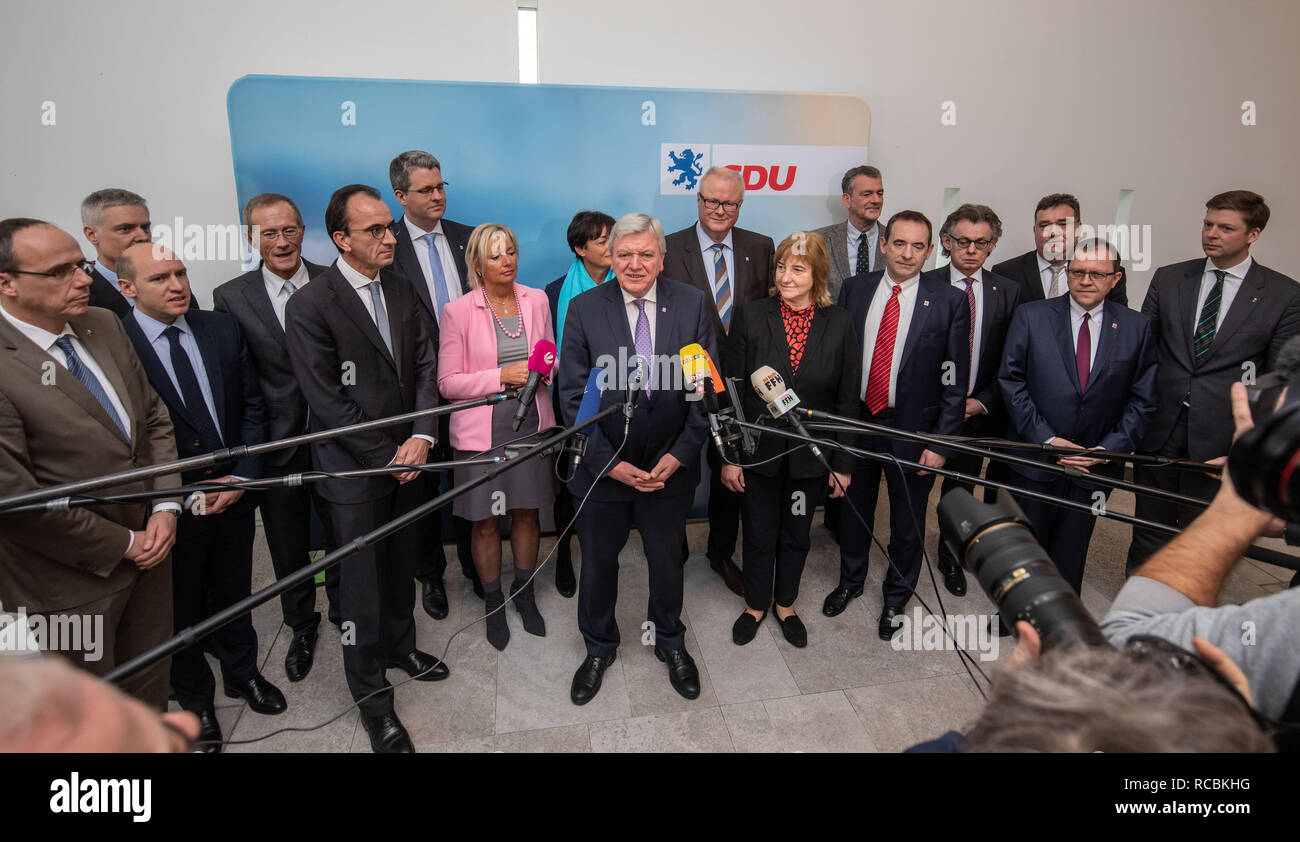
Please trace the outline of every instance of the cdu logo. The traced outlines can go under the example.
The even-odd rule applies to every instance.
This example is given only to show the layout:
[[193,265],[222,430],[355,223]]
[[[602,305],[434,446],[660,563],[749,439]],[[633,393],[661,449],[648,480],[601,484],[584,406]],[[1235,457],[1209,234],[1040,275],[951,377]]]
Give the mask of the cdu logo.
[[661,147],[660,176],[660,191],[662,195],[689,195],[696,191],[699,180],[710,165],[710,145],[706,143],[663,143]]

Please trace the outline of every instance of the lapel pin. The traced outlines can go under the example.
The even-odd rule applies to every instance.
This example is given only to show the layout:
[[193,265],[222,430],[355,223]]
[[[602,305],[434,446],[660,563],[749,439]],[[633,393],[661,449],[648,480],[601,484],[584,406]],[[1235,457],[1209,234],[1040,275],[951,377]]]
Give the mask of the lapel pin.
[[924,300],[922,305],[928,307],[930,304],[931,303],[927,300]]
[[1257,303],[1258,299],[1259,298],[1252,298],[1252,302],[1250,303]]
[[661,310],[662,313],[666,313],[667,312],[667,308],[666,307],[662,307]]
[[1117,323],[1112,322],[1111,324],[1111,328],[1113,329],[1117,329]]

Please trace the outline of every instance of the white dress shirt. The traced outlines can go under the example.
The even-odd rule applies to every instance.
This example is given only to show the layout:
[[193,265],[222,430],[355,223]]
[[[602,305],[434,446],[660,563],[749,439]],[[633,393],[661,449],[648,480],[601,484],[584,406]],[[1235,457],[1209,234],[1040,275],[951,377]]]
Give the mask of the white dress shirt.
[[[695,226],[705,269],[705,275],[713,292],[713,303],[716,310],[717,296],[717,289],[714,265],[715,261],[715,253],[712,246],[717,245],[703,230],[698,220]],[[733,314],[737,305],[736,294],[735,260],[731,229],[730,228],[722,241],[724,260],[726,264],[728,281],[731,292],[731,306]]]
[[[970,373],[968,387],[968,397],[973,391],[977,375],[981,349],[982,322],[984,313],[984,298],[982,290],[982,269],[978,269],[971,277],[974,282],[971,286],[974,294],[975,306],[975,312],[972,356],[970,362]],[[950,281],[965,299],[966,291],[965,276],[950,263]]]
[[864,400],[870,376],[871,364],[877,337],[886,305],[893,293],[893,286],[898,285],[902,287],[899,296],[899,319],[892,358],[889,386],[889,408],[895,405],[898,376],[902,355],[918,295],[919,275],[901,284],[894,281],[886,269],[867,312],[864,333],[863,371],[859,397]]
[[[1102,317],[1104,305],[1104,300],[1095,306],[1092,310],[1086,311],[1089,316],[1088,322],[1090,342],[1089,380],[1091,383],[1091,372],[1096,357],[1101,330],[1098,323]],[[1070,320],[1072,340],[1072,348],[1077,352],[1080,330],[1084,323],[1083,319],[1085,311],[1079,303],[1071,295],[1070,302]]]
[[294,275],[287,281],[268,269],[264,263],[261,269],[263,280],[275,314],[282,328],[285,324],[285,309],[289,298],[291,294],[285,283],[292,285],[295,291],[302,289],[310,280],[306,265],[300,258],[300,263]]
[[[430,265],[428,244],[424,237],[433,232],[443,272],[448,302],[454,300],[463,294],[460,277],[454,260],[449,242],[442,228],[440,218],[431,231],[427,231],[414,224],[407,214],[403,219],[412,240],[412,244],[430,295],[430,301],[436,304],[439,299],[434,288],[434,279]],[[437,317],[440,323],[440,312]]]
[[[1044,300],[1048,299],[1053,279],[1053,268],[1050,262],[1043,258],[1042,254],[1036,254],[1039,270]],[[1068,265],[1068,261],[1060,267],[1061,276],[1060,281],[1060,294],[1066,294],[1069,289],[1068,278],[1065,274]]]
[[[856,274],[857,258],[860,238],[863,232],[858,231],[851,222],[846,222],[846,238],[849,276]],[[869,254],[869,271],[874,271],[878,250],[879,229],[877,225],[873,224],[866,233],[868,238]]]
[[[1242,262],[1226,270],[1221,300],[1218,311],[1215,329],[1217,333],[1252,264],[1252,258],[1248,255]],[[1214,273],[1218,268],[1211,259],[1207,258],[1199,289],[1196,307],[1191,327],[1193,337],[1203,307],[1211,289],[1217,280]]]

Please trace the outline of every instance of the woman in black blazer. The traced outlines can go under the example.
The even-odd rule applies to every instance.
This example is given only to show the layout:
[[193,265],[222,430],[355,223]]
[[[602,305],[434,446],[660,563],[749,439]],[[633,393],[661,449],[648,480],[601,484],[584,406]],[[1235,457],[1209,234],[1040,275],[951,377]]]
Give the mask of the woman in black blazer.
[[[776,250],[774,284],[767,298],[741,305],[732,319],[724,368],[734,376],[746,376],[766,364],[779,372],[805,407],[857,418],[860,402],[861,350],[849,311],[832,304],[827,286],[830,270],[828,246],[816,233],[797,232],[786,238]],[[841,451],[828,450],[825,454],[835,475],[831,477],[818,459],[805,447],[790,438],[761,434],[752,467],[723,466],[722,482],[733,491],[743,492],[743,568],[746,609],[733,625],[733,641],[740,646],[752,640],[771,605],[785,637],[795,647],[807,646],[807,632],[793,608],[810,542],[812,514],[828,483],[833,497],[840,497],[849,484],[854,459]],[[744,390],[743,407],[748,418],[772,418],[753,389]],[[851,435],[839,437],[849,443]]]

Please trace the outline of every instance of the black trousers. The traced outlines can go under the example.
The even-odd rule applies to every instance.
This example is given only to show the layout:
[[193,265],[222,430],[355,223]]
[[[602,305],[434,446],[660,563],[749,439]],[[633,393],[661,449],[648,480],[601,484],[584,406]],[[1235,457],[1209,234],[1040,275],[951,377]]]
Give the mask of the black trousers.
[[[919,578],[927,503],[935,475],[918,476],[915,472],[872,460],[862,459],[854,470],[848,492],[848,500],[866,522],[865,527],[847,504],[843,509],[841,524],[841,587],[860,588],[866,579],[874,516],[882,470],[886,481],[889,500],[890,535],[888,552],[893,563],[886,573],[882,588],[885,605],[901,609],[908,601]],[[867,437],[860,446],[864,449],[889,453],[890,441],[877,437]]]
[[765,612],[773,601],[784,607],[792,606],[798,595],[800,580],[810,546],[810,534],[813,512],[827,482],[827,475],[808,479],[795,479],[783,470],[775,477],[768,477],[747,469],[744,473],[745,490],[742,495],[745,602],[748,608]]
[[[437,581],[444,578],[447,562],[443,541],[444,519],[450,517],[455,537],[458,557],[464,576],[472,580],[477,578],[472,555],[471,542],[472,522],[451,514],[451,504],[422,518],[417,524],[424,548],[416,558],[415,578],[425,581]],[[424,496],[418,501],[422,503],[437,497],[444,487],[451,488],[451,471],[438,472],[427,472],[409,484],[419,484]]]
[[[176,543],[172,551],[173,621],[176,632],[189,627],[249,595],[251,586],[252,549],[255,533],[254,505],[246,496],[224,513],[199,516],[187,510],[179,517]],[[210,646],[220,663],[224,681],[247,681],[257,676],[257,637],[249,614],[243,614],[200,642],[172,655],[171,682],[178,703],[187,710],[196,711],[214,703],[215,680],[204,655],[205,645]]]
[[[350,555],[339,564],[338,588],[341,617],[344,671],[353,698],[368,717],[393,711],[391,686],[384,676],[389,661],[414,651],[416,638],[413,610],[415,596],[414,571],[424,534],[418,522],[379,542]],[[358,504],[328,503],[332,546],[340,546],[414,508],[425,498],[416,480],[377,500]]]
[[[1135,482],[1145,487],[1156,488],[1210,501],[1218,491],[1219,479],[1199,472],[1166,467],[1134,466]],[[1139,493],[1136,497],[1135,516],[1185,529],[1204,509],[1200,507],[1189,506]],[[1153,554],[1167,543],[1173,536],[1169,534],[1134,526],[1126,564],[1126,573],[1130,575]],[[1188,458],[1187,408],[1184,407],[1175,423],[1168,440],[1154,455],[1178,460]]]
[[[1097,518],[1092,512],[1080,512],[1013,494],[1033,526],[1036,537],[1061,574],[1078,594],[1081,590],[1089,543]],[[1092,505],[1104,501],[1109,494],[1108,488],[1087,488],[1066,477],[1056,477],[1046,480],[1032,479],[1017,475],[1017,482],[1021,488]],[[1096,498],[1095,493],[1104,495]]]
[[651,492],[640,494],[631,501],[606,501],[589,499],[579,516],[578,528],[582,558],[578,598],[578,621],[589,655],[606,658],[618,648],[620,640],[616,614],[619,557],[634,524],[640,534],[649,572],[649,596],[647,610],[650,638],[660,648],[670,650],[683,648],[685,627],[681,620],[684,560],[681,549],[685,538],[685,520],[692,502],[691,494],[665,496]]
[[724,464],[716,448],[709,442],[707,449],[707,461],[710,471],[710,486],[708,503],[709,532],[707,541],[706,556],[712,561],[722,562],[734,558],[740,529],[741,495],[728,489],[721,483],[721,470]]
[[[265,536],[277,581],[308,565],[310,561],[311,492],[308,485],[267,489],[261,492],[259,502]],[[280,599],[284,622],[297,634],[309,631],[319,625],[320,615],[315,609],[316,589],[313,581],[309,580],[281,594]],[[309,447],[303,446],[283,465],[264,471],[267,478],[309,471],[311,467]]]

